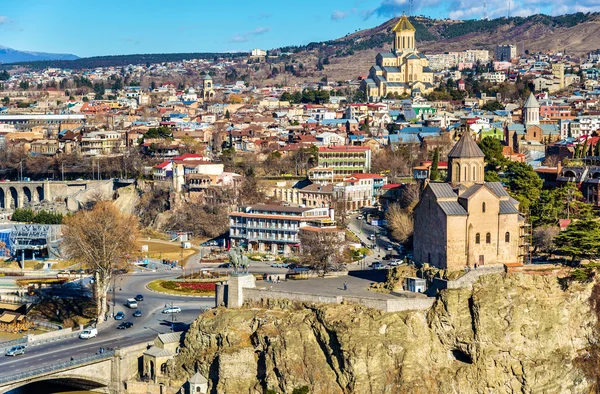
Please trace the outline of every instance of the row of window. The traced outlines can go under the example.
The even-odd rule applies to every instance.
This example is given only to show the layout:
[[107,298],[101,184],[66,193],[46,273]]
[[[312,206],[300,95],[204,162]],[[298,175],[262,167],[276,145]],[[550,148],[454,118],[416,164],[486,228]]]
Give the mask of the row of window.
[[[475,239],[475,243],[478,244],[482,243],[481,242],[481,238],[480,233],[476,233]],[[488,232],[486,235],[486,243],[489,244],[491,243],[491,233]],[[507,232],[505,234],[505,242],[508,243],[510,242],[510,234],[511,233]]]

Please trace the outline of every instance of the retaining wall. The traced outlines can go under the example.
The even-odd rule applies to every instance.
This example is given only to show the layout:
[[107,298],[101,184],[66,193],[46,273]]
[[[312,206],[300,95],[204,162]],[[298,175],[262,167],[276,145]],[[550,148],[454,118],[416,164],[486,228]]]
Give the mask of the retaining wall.
[[267,299],[284,299],[301,302],[316,303],[331,303],[340,304],[343,302],[355,303],[369,308],[378,309],[387,312],[396,312],[412,310],[425,310],[429,308],[433,305],[435,298],[408,298],[386,299],[379,299],[360,297],[336,296],[332,296],[304,293],[300,293],[268,290],[252,288],[243,288],[244,302],[258,302]]

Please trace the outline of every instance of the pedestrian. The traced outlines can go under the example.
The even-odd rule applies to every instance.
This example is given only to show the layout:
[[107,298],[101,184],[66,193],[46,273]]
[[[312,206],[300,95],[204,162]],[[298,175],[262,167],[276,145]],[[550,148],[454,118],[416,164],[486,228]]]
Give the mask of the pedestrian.
[[348,287],[347,283],[348,282],[344,281],[343,286],[344,291],[347,291]]

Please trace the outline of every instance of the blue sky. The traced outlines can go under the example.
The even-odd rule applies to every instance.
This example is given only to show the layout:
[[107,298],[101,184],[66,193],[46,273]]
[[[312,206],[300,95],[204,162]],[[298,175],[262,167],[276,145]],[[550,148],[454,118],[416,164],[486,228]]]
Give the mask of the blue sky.
[[[105,0],[101,1],[69,0],[0,0],[0,45],[22,50],[68,53],[85,56],[144,53],[191,52],[214,52],[272,48],[337,38],[357,30],[376,26],[404,10],[409,11],[408,0],[222,0],[218,1],[208,0]],[[413,13],[439,18],[478,19],[483,16],[483,2],[479,0],[415,0]],[[554,15],[582,11],[600,11],[600,0],[511,0],[511,15],[528,15],[541,12]],[[490,17],[506,16],[508,8],[508,0],[487,0],[487,12]]]

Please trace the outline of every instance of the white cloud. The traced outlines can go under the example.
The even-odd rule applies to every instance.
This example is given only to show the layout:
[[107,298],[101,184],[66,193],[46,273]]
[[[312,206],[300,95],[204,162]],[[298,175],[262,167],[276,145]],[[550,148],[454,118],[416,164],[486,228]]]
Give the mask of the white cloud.
[[250,39],[254,36],[262,35],[267,33],[271,31],[271,27],[259,27],[249,32],[247,32],[243,34],[237,34],[233,37],[231,38],[230,42],[233,43],[242,43],[250,41]]
[[8,23],[9,21],[8,17],[4,16],[0,16],[0,25]]
[[346,12],[338,10],[334,10],[332,14],[331,15],[331,20],[338,21],[336,20],[341,20],[345,18],[349,15],[349,12]]

